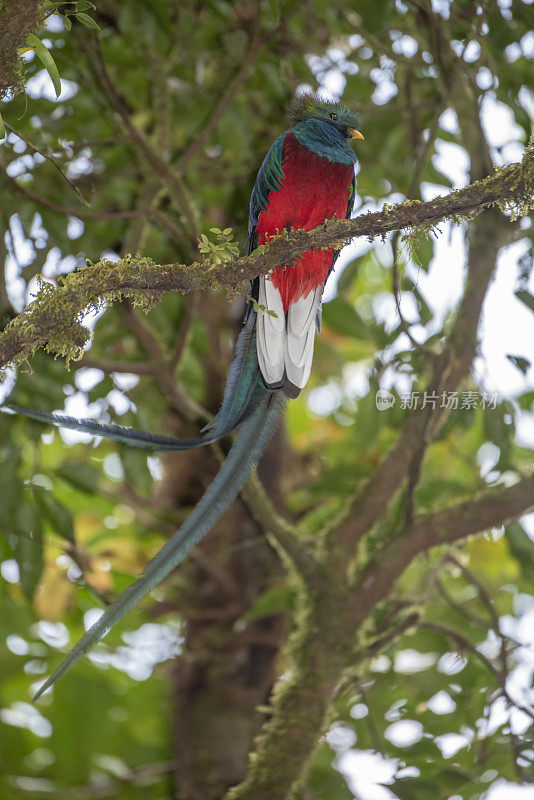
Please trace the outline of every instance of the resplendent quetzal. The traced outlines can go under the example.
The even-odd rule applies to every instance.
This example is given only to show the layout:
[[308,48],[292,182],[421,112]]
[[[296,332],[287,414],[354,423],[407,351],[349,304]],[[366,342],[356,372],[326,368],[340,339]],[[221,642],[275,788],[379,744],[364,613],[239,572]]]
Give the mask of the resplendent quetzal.
[[[38,412],[11,405],[13,410],[39,420],[105,437],[136,447],[162,451],[176,451],[211,443],[239,427],[234,443],[214,480],[185,522],[148,564],[142,577],[124,591],[105,611],[40,688],[36,697],[45,691],[97,642],[133,607],[174,569],[217,521],[239,492],[259,460],[278,424],[287,398],[295,398],[308,381],[313,355],[315,327],[320,328],[321,302],[325,282],[337,255],[331,251],[307,250],[292,266],[276,268],[270,275],[256,278],[252,285],[252,298],[236,347],[220,411],[199,438],[179,440],[122,427]],[[290,128],[280,135],[272,145],[259,171],[251,196],[247,244],[249,253],[272,236],[286,229],[296,228],[310,230],[332,217],[350,217],[354,201],[356,157],[348,142],[351,138],[363,139],[357,128],[357,116],[340,103],[328,101],[303,93],[295,99],[290,109]]]

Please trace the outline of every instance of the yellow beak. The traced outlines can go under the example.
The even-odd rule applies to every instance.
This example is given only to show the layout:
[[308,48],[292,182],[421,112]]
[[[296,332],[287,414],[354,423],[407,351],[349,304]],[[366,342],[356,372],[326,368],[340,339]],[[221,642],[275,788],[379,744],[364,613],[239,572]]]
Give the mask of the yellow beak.
[[361,140],[364,140],[364,136],[357,130],[354,128],[348,128],[348,129],[352,135],[353,138]]

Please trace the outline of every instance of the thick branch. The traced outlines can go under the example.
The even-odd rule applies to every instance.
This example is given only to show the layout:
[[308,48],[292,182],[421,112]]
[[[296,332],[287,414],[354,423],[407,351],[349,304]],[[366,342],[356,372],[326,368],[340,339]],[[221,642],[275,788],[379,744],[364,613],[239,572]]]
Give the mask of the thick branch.
[[378,561],[372,563],[361,580],[360,589],[354,593],[347,612],[352,625],[360,624],[372,609],[388,595],[395,581],[418,554],[436,546],[455,543],[472,535],[499,526],[529,511],[534,505],[534,474],[509,487],[486,491],[473,500],[466,501],[440,511],[418,516],[403,536],[391,542],[380,554]]
[[[477,531],[523,511],[534,503],[533,478],[514,492],[492,493],[475,502],[457,506],[442,515],[408,518],[400,531],[391,530],[389,542],[375,554],[353,583],[347,579],[347,566],[358,541],[386,511],[390,502],[410,473],[413,456],[421,458],[446,416],[443,408],[416,410],[410,415],[396,444],[356,499],[350,517],[342,527],[333,526],[326,539],[326,583],[318,593],[309,628],[302,632],[303,641],[299,649],[294,650],[295,680],[281,690],[281,699],[276,701],[271,722],[267,725],[244,793],[236,796],[271,796],[293,797],[295,783],[302,775],[314,746],[323,731],[332,692],[341,677],[355,637],[372,610],[387,597],[396,580],[414,557],[422,550]],[[468,371],[476,350],[476,334],[482,305],[508,225],[506,219],[496,212],[488,212],[477,221],[471,234],[468,275],[465,292],[446,346],[435,360],[428,386],[429,391],[451,391]],[[283,787],[266,773],[269,762],[272,773],[285,775]],[[494,513],[486,516],[479,511],[487,502]],[[317,694],[311,697],[312,687],[320,687],[321,702]],[[346,596],[340,595],[339,583],[346,586]],[[301,714],[306,714],[306,727],[301,724]],[[512,504],[519,496],[519,506]]]
[[310,232],[298,230],[283,234],[261,247],[251,256],[233,259],[216,264],[206,260],[186,266],[179,264],[156,265],[150,259],[128,256],[117,262],[102,260],[66,277],[57,287],[48,283],[35,301],[10,324],[0,336],[0,367],[25,360],[38,348],[46,345],[50,350],[73,358],[90,336],[79,322],[84,311],[127,296],[139,304],[150,305],[166,291],[188,292],[225,287],[232,289],[283,264],[290,264],[303,252],[311,248],[321,249],[338,248],[355,236],[373,237],[397,230],[418,227],[430,227],[447,218],[465,218],[473,216],[492,204],[513,204],[519,213],[526,211],[531,199],[534,180],[534,148],[528,147],[522,162],[510,165],[484,180],[470,185],[461,190],[425,203],[410,201],[350,220],[331,220]]
[[[465,290],[444,350],[434,360],[432,374],[425,388],[428,393],[441,397],[443,392],[451,392],[456,390],[460,382],[468,372],[476,352],[478,325],[485,296],[495,268],[498,252],[503,243],[503,234],[508,226],[504,217],[496,212],[489,211],[477,221],[473,227],[469,249],[468,272]],[[426,408],[415,409],[408,418],[395,444],[361,490],[353,502],[350,514],[341,529],[333,529],[328,537],[331,544],[339,543],[339,559],[343,564],[349,552],[355,552],[357,544],[383,514],[388,505],[405,481],[413,476],[414,464],[418,474],[423,455],[448,415],[446,408],[429,404]]]
[[328,608],[321,602],[311,609],[294,649],[296,667],[290,680],[280,687],[274,700],[271,720],[265,727],[259,749],[251,763],[247,781],[229,792],[226,800],[242,800],[252,797],[256,800],[293,797],[296,782],[325,725],[329,698],[341,676],[350,647],[356,638],[358,629],[377,605],[388,597],[396,581],[417,555],[435,546],[454,543],[473,534],[501,525],[534,507],[534,474],[510,487],[487,491],[476,498],[440,511],[416,517],[411,526],[402,536],[388,545],[368,570],[354,591],[349,586],[343,596],[343,585],[329,586],[322,595],[322,599],[329,595]]

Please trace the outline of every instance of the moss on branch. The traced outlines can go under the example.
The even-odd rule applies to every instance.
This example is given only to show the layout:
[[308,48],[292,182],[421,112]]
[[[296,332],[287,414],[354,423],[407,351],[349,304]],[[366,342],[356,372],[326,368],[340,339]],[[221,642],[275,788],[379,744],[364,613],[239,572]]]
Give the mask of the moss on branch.
[[349,220],[332,219],[311,231],[294,230],[273,238],[268,244],[260,247],[250,256],[230,259],[215,265],[209,258],[189,265],[177,264],[157,265],[148,257],[127,255],[116,262],[103,259],[59,279],[57,285],[42,280],[39,295],[0,335],[0,367],[21,363],[42,347],[69,360],[80,357],[90,334],[82,324],[83,314],[120,299],[129,298],[135,305],[149,309],[165,292],[176,291],[184,293],[224,288],[234,290],[258,275],[267,273],[281,264],[290,264],[303,252],[309,249],[337,249],[356,236],[375,237],[397,230],[428,230],[447,217],[459,222],[473,217],[492,204],[511,211],[518,216],[527,213],[532,204],[534,177],[534,146],[529,146],[522,161],[497,170],[495,174],[448,195],[427,202],[409,201]]
[[21,90],[23,83],[22,62],[18,55],[18,48],[24,46],[29,34],[36,31],[41,23],[43,18],[40,8],[42,4],[41,0],[0,0],[0,99]]

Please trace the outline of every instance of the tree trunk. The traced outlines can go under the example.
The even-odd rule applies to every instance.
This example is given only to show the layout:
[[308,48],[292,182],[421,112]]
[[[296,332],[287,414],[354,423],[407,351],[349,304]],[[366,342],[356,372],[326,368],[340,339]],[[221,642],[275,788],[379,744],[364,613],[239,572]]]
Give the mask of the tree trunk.
[[[185,641],[182,654],[176,659],[171,676],[172,719],[176,767],[174,781],[176,797],[182,800],[216,800],[245,776],[247,758],[262,721],[261,706],[266,703],[276,676],[276,658],[284,631],[283,616],[278,614],[246,622],[242,618],[256,598],[272,586],[280,572],[277,556],[243,502],[238,498],[211,532],[194,550],[189,560],[180,567],[176,598],[172,605],[183,621]],[[194,507],[217,472],[218,462],[210,448],[173,455],[167,461],[161,495],[164,506],[176,508]],[[229,307],[226,301],[211,296],[209,300],[210,338],[208,405],[215,412],[220,403],[226,374],[225,354],[221,354],[220,339]],[[264,456],[259,470],[261,479],[271,497],[276,500],[286,445],[285,436],[280,430]]]

